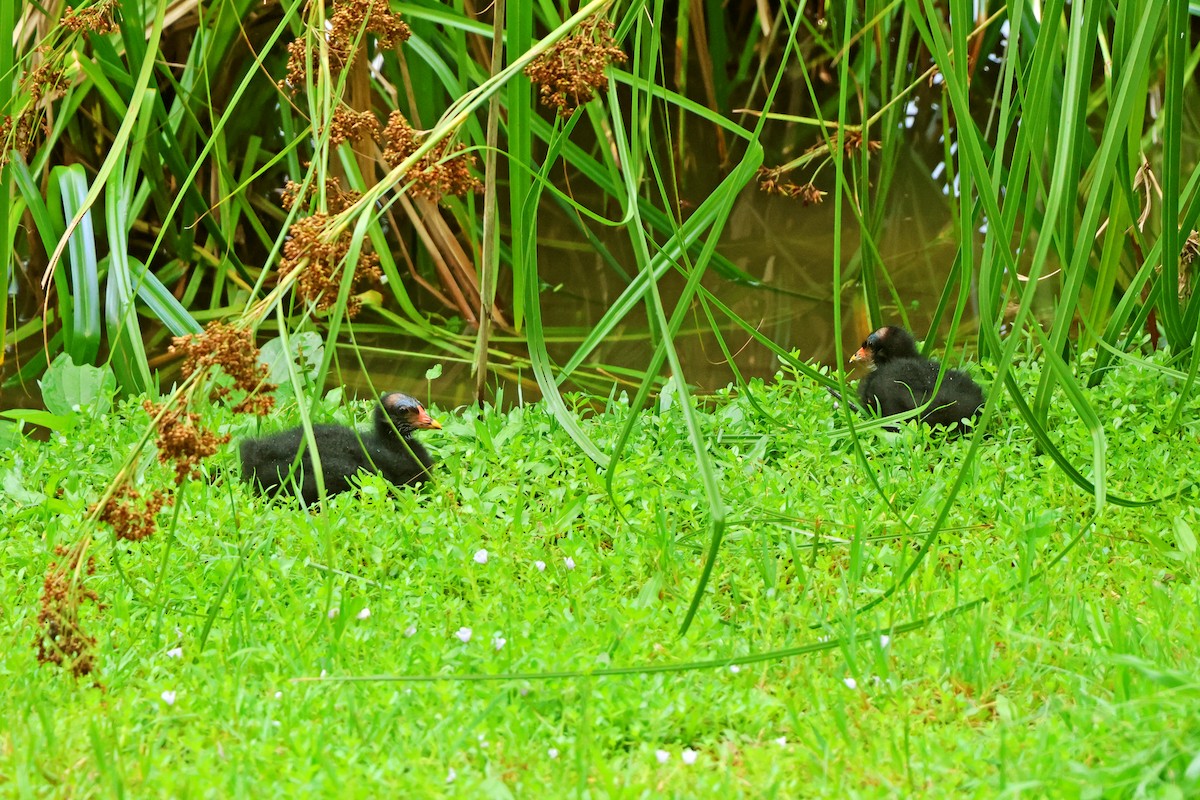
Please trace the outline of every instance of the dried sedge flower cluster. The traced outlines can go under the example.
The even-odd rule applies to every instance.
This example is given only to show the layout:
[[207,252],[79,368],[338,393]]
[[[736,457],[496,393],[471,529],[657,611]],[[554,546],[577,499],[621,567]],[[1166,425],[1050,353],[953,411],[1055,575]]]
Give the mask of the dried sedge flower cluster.
[[[419,160],[406,174],[411,183],[410,193],[436,202],[451,194],[460,196],[481,188],[481,183],[471,173],[470,169],[475,163],[474,157],[463,153],[464,147],[461,143],[448,151],[447,144],[444,140]],[[401,112],[392,111],[383,134],[387,142],[383,155],[385,160],[394,166],[400,164],[417,150],[422,139]]]
[[[877,140],[864,140],[861,130],[847,130],[840,132],[835,132],[829,138],[829,146],[831,153],[841,149],[846,156],[851,156],[866,144],[868,154],[878,152],[882,146],[881,142]],[[815,152],[825,148],[826,144],[824,139],[820,139],[806,151]]]
[[[226,402],[232,387],[246,394],[233,408],[236,412],[264,414],[273,406],[274,398],[262,394],[275,388],[266,382],[267,368],[257,362],[258,352],[251,331],[212,321],[203,333],[175,338],[169,352],[183,355],[182,372],[185,378],[201,370],[218,367],[233,380],[233,387],[217,386],[211,397]],[[81,587],[79,564],[84,547],[82,543],[72,550],[72,559],[64,568],[52,563],[45,576],[39,619],[38,661],[68,667],[77,677],[93,670],[95,638],[85,634],[79,623],[79,607],[83,600],[99,601],[95,593]],[[158,461],[173,464],[176,486],[196,475],[201,460],[214,454],[230,437],[198,427],[199,415],[145,401],[142,407],[156,420]],[[152,537],[157,529],[157,517],[164,506],[173,502],[171,493],[157,489],[144,498],[126,482],[116,487],[102,507],[93,506],[90,511],[112,528],[117,539],[136,542]],[[95,568],[90,558],[86,569],[89,575]]]
[[184,480],[197,475],[200,461],[214,454],[219,446],[231,440],[229,435],[218,435],[208,430],[197,427],[199,415],[176,408],[169,408],[145,401],[142,406],[151,416],[157,419],[156,425],[158,432],[156,443],[159,451],[158,460],[162,463],[174,462],[176,486],[182,484]]
[[[296,285],[297,294],[322,312],[336,305],[341,279],[338,267],[348,253],[353,234],[347,229],[340,231],[333,241],[326,241],[323,235],[329,225],[329,215],[317,213],[296,221],[289,230],[289,239],[284,246],[284,257],[281,261],[279,270],[282,277],[300,269]],[[361,307],[361,302],[353,293],[376,283],[381,279],[378,255],[362,252],[353,268],[352,293],[347,303],[346,314],[350,317],[356,316]]]
[[68,6],[60,23],[75,33],[89,31],[99,34],[105,34],[115,32],[119,29],[114,16],[118,10],[117,0],[100,0],[102,1],[86,8],[76,9]]
[[153,535],[157,530],[156,519],[163,506],[173,503],[173,497],[159,490],[150,493],[143,504],[139,505],[140,494],[127,484],[118,488],[105,504],[99,515],[99,519],[112,527],[117,538],[129,541],[141,541]]
[[38,617],[39,633],[37,644],[39,663],[52,663],[69,670],[77,678],[91,673],[95,666],[94,650],[96,638],[85,633],[80,623],[80,611],[84,602],[90,601],[102,608],[95,592],[83,586],[83,577],[94,574],[95,568],[94,560],[90,557],[82,564],[83,548],[77,545],[69,550],[61,546],[55,548],[55,554],[66,559],[62,564],[52,562],[46,572]]
[[[211,367],[220,367],[223,372],[234,380],[234,387],[245,393],[244,398],[232,407],[236,413],[253,413],[263,417],[273,408],[274,398],[266,393],[273,391],[276,385],[265,382],[269,372],[267,366],[258,362],[259,350],[249,329],[237,327],[213,320],[202,334],[174,337],[168,352],[172,354],[182,353],[185,357],[180,371],[185,379],[197,371]],[[216,386],[210,395],[213,400],[226,401],[230,392],[230,386]]]
[[339,107],[334,111],[330,126],[330,141],[334,146],[343,142],[375,137],[379,130],[379,124],[373,112],[369,111],[357,112],[345,107]]
[[826,192],[818,190],[812,182],[801,185],[780,179],[778,170],[760,168],[757,174],[760,190],[767,194],[802,200],[804,205],[813,205],[822,203]]
[[[760,168],[756,176],[759,182],[759,187],[764,193],[801,200],[805,206],[822,203],[827,193],[820,190],[810,181],[804,184],[797,184],[780,177],[787,171],[783,168]],[[805,152],[810,153],[822,153],[826,151],[836,154],[840,151],[846,156],[850,156],[865,147],[868,154],[881,150],[881,142],[865,140],[860,130],[845,130],[831,134],[827,143],[824,139],[820,139]],[[828,161],[830,157],[826,156],[824,160]]]
[[1193,230],[1186,239],[1182,248],[1181,259],[1182,264],[1190,266],[1200,254],[1200,232]]
[[[386,0],[343,0],[336,4],[334,14],[328,21],[326,37],[330,70],[335,73],[340,72],[354,58],[355,44],[363,30],[376,36],[382,49],[391,49],[407,40],[411,34],[409,27],[401,20],[400,15],[391,11]],[[304,85],[306,74],[305,44],[303,38],[298,38],[287,46],[289,57],[284,85],[296,90]]]
[[1181,254],[1178,281],[1178,295],[1181,300],[1189,299],[1193,294],[1192,267],[1200,253],[1200,232],[1193,230],[1185,240]]
[[[68,81],[61,67],[52,60],[50,50],[40,47],[39,52],[44,59],[43,63],[26,75],[21,84],[21,90],[29,93],[29,99],[21,110],[15,115],[6,115],[0,122],[0,168],[7,164],[12,152],[18,152],[27,157],[39,129],[45,137],[50,134],[49,125],[39,108],[44,100],[52,100],[65,93]],[[40,119],[40,125],[35,125]]]
[[626,59],[624,52],[616,46],[611,34],[614,26],[609,20],[593,17],[579,25],[575,33],[561,41],[526,67],[525,74],[538,86],[542,103],[558,109],[559,116],[569,117],[578,106],[590,101],[598,91],[603,92],[607,86],[605,71],[611,63],[624,63]]
[[[325,200],[325,209],[332,214],[338,214],[350,207],[361,198],[361,193],[353,190],[346,190],[342,189],[338,178],[334,177],[326,180],[324,184]],[[310,183],[309,190],[302,199],[301,194],[301,184],[288,180],[285,185],[281,202],[284,209],[289,211],[297,202],[301,202],[315,195],[315,186]]]

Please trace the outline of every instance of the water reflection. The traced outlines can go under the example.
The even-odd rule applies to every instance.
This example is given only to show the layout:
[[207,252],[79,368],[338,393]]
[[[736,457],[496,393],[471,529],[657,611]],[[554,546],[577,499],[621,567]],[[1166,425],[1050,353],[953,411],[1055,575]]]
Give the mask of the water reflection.
[[[841,290],[834,288],[835,229],[832,186],[824,204],[808,207],[795,200],[765,195],[754,184],[742,190],[719,242],[719,252],[759,282],[759,286],[736,285],[710,272],[703,284],[760,332],[806,359],[834,366],[838,336],[847,359],[869,331],[858,282],[860,271],[860,233],[848,203],[844,210],[840,242]],[[932,313],[950,273],[957,250],[953,224],[941,186],[932,180],[926,166],[911,162],[896,166],[877,250],[904,303],[907,322],[921,336],[927,332]],[[539,219],[539,273],[547,288],[541,295],[544,324],[556,334],[548,349],[559,365],[576,353],[580,341],[618,298],[628,283],[588,247],[582,247],[574,221],[547,204]],[[726,386],[736,378],[699,304],[694,301],[676,345],[687,381],[704,393]],[[588,363],[636,373],[645,369],[654,354],[645,305],[640,303],[589,356]],[[719,330],[743,377],[772,377],[781,367],[775,355],[757,343],[737,324],[718,317]],[[377,386],[415,390],[425,385],[424,370],[440,360],[436,354],[399,365],[386,357],[366,355],[364,361]],[[445,372],[428,388],[434,400],[443,405],[467,404],[473,400],[469,363],[442,360]],[[527,370],[524,375],[490,379],[489,387],[503,386],[503,403],[537,399],[538,390]],[[593,232],[632,274],[636,268],[623,230],[595,226]],[[678,302],[686,278],[672,271],[658,283],[668,317]],[[412,341],[398,345],[416,352],[432,350],[426,342]],[[841,303],[841,330],[834,326],[834,301]],[[363,386],[362,376],[344,375],[349,386]],[[704,185],[691,200],[697,205],[712,187]],[[899,310],[892,304],[888,321],[901,320]],[[976,314],[973,286],[968,318]]]

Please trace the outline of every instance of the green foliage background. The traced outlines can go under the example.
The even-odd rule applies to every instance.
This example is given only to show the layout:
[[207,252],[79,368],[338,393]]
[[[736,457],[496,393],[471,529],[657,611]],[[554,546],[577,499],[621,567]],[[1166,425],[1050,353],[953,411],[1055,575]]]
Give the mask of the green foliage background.
[[[77,365],[107,364],[126,395],[168,390],[158,357],[169,339],[226,319],[294,351],[293,336],[321,345],[319,361],[280,360],[299,420],[336,415],[323,391],[343,358],[358,359],[361,337],[420,336],[438,361],[469,361],[479,376],[533,372],[545,405],[455,422],[462,439],[441,447],[449,482],[426,505],[375,483],[362,498],[386,520],[418,521],[405,538],[334,540],[335,523],[358,509],[336,501],[322,522],[295,530],[295,509],[249,533],[233,481],[184,487],[174,518],[232,535],[191,541],[179,529],[126,575],[117,549],[99,582],[129,588],[109,613],[129,627],[109,642],[135,659],[133,641],[169,644],[168,613],[196,616],[188,641],[233,674],[269,650],[253,685],[328,668],[464,676],[496,666],[442,655],[456,618],[438,606],[440,638],[381,664],[340,643],[347,617],[363,608],[345,587],[407,582],[474,606],[488,625],[533,636],[553,613],[537,603],[524,619],[497,620],[539,589],[510,574],[490,600],[460,559],[504,532],[548,537],[512,545],[520,564],[555,558],[555,536],[605,563],[577,595],[567,573],[548,601],[595,604],[589,635],[553,630],[527,663],[505,665],[506,691],[472,696],[471,715],[489,721],[524,681],[566,671],[583,688],[570,720],[514,734],[518,747],[543,747],[566,729],[586,732],[574,774],[583,786],[589,762],[629,764],[631,780],[648,780],[645,760],[619,758],[634,728],[682,744],[700,733],[610,721],[629,707],[590,706],[591,673],[617,662],[649,664],[659,641],[701,642],[663,667],[670,674],[723,662],[765,663],[762,684],[797,678],[780,658],[839,649],[858,679],[857,631],[925,631],[951,614],[944,672],[921,654],[907,665],[990,689],[988,707],[1007,725],[977,609],[994,598],[1018,596],[997,623],[1008,648],[1014,633],[1052,636],[1066,657],[1020,672],[1037,647],[1006,657],[1033,709],[1045,674],[1087,680],[1088,663],[1106,668],[1098,691],[1022,742],[1032,748],[1061,747],[1085,718],[1168,702],[1145,686],[1166,687],[1182,721],[1195,720],[1194,688],[1169,615],[1174,590],[1188,603],[1195,552],[1191,503],[1200,304],[1192,292],[1198,181],[1190,89],[1199,57],[1194,18],[1183,0],[1101,3],[872,0],[858,4],[591,2],[574,7],[514,2],[485,11],[463,1],[394,3],[414,35],[387,52],[364,33],[361,57],[340,73],[311,69],[302,92],[282,87],[289,41],[300,40],[313,64],[329,61],[322,3],[116,1],[111,34],[64,28],[62,4],[0,4],[0,108],[46,127],[4,165],[0,218],[3,280],[18,290],[0,313],[10,382],[33,381],[62,352]],[[845,407],[833,417],[821,386],[848,392],[844,376],[818,369],[735,314],[720,288],[754,282],[717,245],[736,201],[766,166],[777,181],[820,181],[835,212],[831,307],[841,331],[844,297],[853,296],[872,325],[904,316],[905,294],[879,258],[879,238],[892,224],[894,166],[911,152],[908,105],[935,94],[956,256],[933,316],[927,350],[973,348],[990,396],[976,434],[943,460],[915,430],[893,443]],[[95,524],[86,509],[114,474],[155,482],[132,406],[77,433],[131,445],[78,463],[66,440],[40,451],[8,429],[7,495],[25,498],[12,523],[41,533],[36,553],[12,543],[13,568],[37,575],[60,537]],[[292,221],[329,208],[323,193],[285,213],[277,195],[286,178],[317,187],[333,176],[364,195],[332,223],[378,254],[387,283],[349,320],[350,280],[342,280],[332,312],[316,313],[276,268]],[[550,206],[565,210],[623,288],[604,316],[555,359],[542,317],[538,217]],[[484,193],[434,204],[411,195],[407,165],[384,165],[373,150],[329,145],[332,114],[342,106],[383,117],[396,108],[427,133],[422,151],[457,142],[478,158]],[[699,317],[719,333],[732,324],[775,353],[790,375],[774,387],[737,380],[736,401],[715,412],[694,398],[675,342],[686,321]],[[600,13],[629,59],[608,69],[608,91],[563,120],[541,110],[522,68]],[[1151,743],[1119,726],[1106,752],[1135,766],[1117,783],[1133,788],[1148,776],[1194,788],[1194,738],[1161,711]],[[635,310],[646,310],[652,346],[641,370],[621,373],[630,397],[575,398],[558,388],[569,378],[599,388],[595,349]],[[692,209],[678,203],[679,171],[699,129],[716,131],[723,159],[715,188]],[[91,746],[100,784],[125,786],[130,774],[111,754],[119,738],[92,727],[89,742],[58,747],[61,718],[43,733],[56,761]],[[779,609],[780,576],[839,557],[822,589],[834,600]],[[523,480],[543,481],[552,456],[571,488],[536,510],[505,505]],[[958,526],[997,524],[997,542],[975,537],[954,555],[968,567],[943,577],[932,555]],[[819,532],[830,508],[854,508],[835,547],[771,537],[764,530]],[[756,747],[783,724],[795,733],[812,706],[754,696],[767,713]],[[1092,551],[1085,567],[1064,568],[1080,537],[1097,532],[1139,545],[1113,548],[1114,572]],[[432,742],[404,742],[405,753],[436,754],[414,772],[427,781],[463,742],[441,729]],[[1021,595],[1051,567],[1082,600]],[[796,156],[767,134],[781,124],[820,144]],[[1118,594],[1134,582],[1130,603],[1107,618],[1089,579]],[[291,596],[272,594],[296,575],[293,563],[257,560],[277,545],[305,561]],[[344,547],[361,553],[361,575],[339,584],[333,555]],[[903,736],[888,785],[917,787]],[[854,741],[844,703],[828,703],[821,723]],[[449,545],[428,556],[390,552],[447,531]],[[536,417],[537,443],[521,456],[511,423]],[[577,636],[594,651],[580,668],[555,662]],[[62,431],[79,423],[54,408],[49,415],[9,414]],[[398,699],[376,686],[344,703],[376,709]],[[651,607],[657,589],[661,610],[604,623],[608,606]],[[208,571],[184,589],[175,546]],[[322,598],[297,625],[291,609],[310,601],[311,574],[321,574]],[[36,580],[6,587],[30,620]],[[1148,607],[1165,632],[1147,639],[1130,632]],[[39,94],[43,63],[62,71],[61,93]],[[127,663],[109,674],[110,684],[154,682]],[[1005,784],[990,771],[967,771],[966,788]],[[376,717],[354,730],[376,741],[392,719]],[[326,695],[310,694],[298,717],[323,713]],[[672,272],[684,288],[667,302],[658,283]],[[53,717],[44,697],[16,722]],[[1090,636],[1088,657],[1074,661],[1067,642]],[[720,628],[756,597],[747,624]],[[232,435],[251,429],[206,409]],[[65,496],[23,482],[34,471]],[[1051,311],[1039,314],[1034,294],[1050,289]],[[670,421],[650,436],[648,407]],[[1026,621],[1043,610],[1047,626],[1027,634]],[[245,733],[222,729],[195,749]],[[1047,787],[1067,779],[1036,763]],[[597,229],[618,233],[625,260]],[[134,707],[116,728],[145,724]],[[1142,377],[1108,386],[1111,372]],[[221,502],[212,519],[188,516]]]

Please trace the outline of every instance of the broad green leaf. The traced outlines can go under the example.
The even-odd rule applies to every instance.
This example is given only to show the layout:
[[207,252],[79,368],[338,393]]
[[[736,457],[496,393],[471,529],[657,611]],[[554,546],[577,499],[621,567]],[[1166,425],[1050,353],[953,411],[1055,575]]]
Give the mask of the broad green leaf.
[[110,368],[76,364],[68,354],[62,352],[52,363],[39,383],[46,408],[55,415],[69,417],[86,409],[98,414],[106,412],[112,408],[112,399],[117,387],[116,378]]
[[311,380],[319,370],[324,351],[324,344],[321,336],[314,332],[303,332],[290,337],[290,347],[285,351],[282,338],[274,338],[264,344],[260,349],[259,362],[266,365],[269,371],[268,381],[283,387],[289,384],[289,364],[296,364],[300,375],[306,380]]
[[[16,409],[7,411],[0,411],[0,416],[20,422],[36,425],[57,432],[65,431],[74,427],[76,420],[75,415],[59,415],[40,409]],[[7,429],[11,424],[7,422],[1,430]]]

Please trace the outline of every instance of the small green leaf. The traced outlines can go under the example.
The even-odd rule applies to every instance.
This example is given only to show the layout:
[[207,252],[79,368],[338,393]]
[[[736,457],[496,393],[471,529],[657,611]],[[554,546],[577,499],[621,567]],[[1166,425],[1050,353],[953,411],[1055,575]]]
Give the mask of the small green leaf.
[[117,388],[116,378],[109,366],[97,367],[89,365],[77,365],[67,353],[60,353],[49,367],[39,383],[46,408],[55,415],[69,417],[88,407],[95,413],[104,413],[111,409],[113,396]]
[[61,416],[39,409],[15,409],[13,410],[0,412],[0,416],[46,428],[52,431],[59,432],[68,430],[75,425],[75,416]]
[[314,332],[305,332],[291,335],[289,352],[285,353],[282,338],[274,338],[264,344],[260,351],[259,361],[269,368],[269,381],[281,386],[290,385],[289,363],[296,363],[302,376],[310,380],[319,368],[323,356],[324,346],[322,337]]
[[1176,543],[1182,553],[1190,558],[1195,555],[1197,550],[1197,540],[1188,522],[1181,516],[1177,516],[1174,521],[1176,537]]
[[14,448],[22,441],[23,437],[20,426],[12,422],[4,421],[0,423],[0,448],[6,450],[10,450]]
[[14,467],[6,471],[0,481],[0,489],[10,499],[21,505],[27,506],[38,505],[46,501],[46,495],[41,492],[27,488],[22,473],[21,465],[19,463]]
[[442,374],[443,368],[441,363],[437,363],[426,371],[425,376],[426,380],[431,381],[439,378]]
[[651,576],[642,587],[632,604],[634,608],[644,609],[649,608],[659,603],[659,597],[663,587],[662,580],[656,576]]

